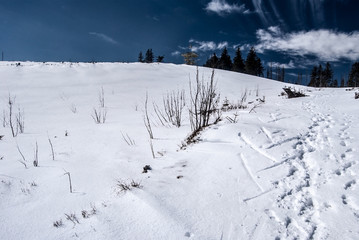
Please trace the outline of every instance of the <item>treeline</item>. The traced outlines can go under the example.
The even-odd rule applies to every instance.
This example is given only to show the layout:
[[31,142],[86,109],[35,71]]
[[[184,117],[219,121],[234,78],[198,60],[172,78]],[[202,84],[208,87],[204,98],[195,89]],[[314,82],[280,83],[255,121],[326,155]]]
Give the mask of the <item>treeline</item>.
[[341,76],[340,84],[337,79],[334,79],[334,73],[331,66],[329,62],[327,62],[324,68],[320,63],[318,66],[314,66],[311,72],[310,79],[308,86],[315,87],[359,87],[359,62],[355,62],[352,66],[351,70],[348,77],[348,81],[346,83],[345,78],[346,77]]
[[[145,58],[143,55],[142,50],[139,54],[138,57],[138,61],[142,63],[153,63],[154,61],[154,55],[152,49],[148,49],[145,54]],[[164,56],[162,55],[160,55],[156,57],[156,62],[163,62],[164,58]]]
[[233,71],[263,77],[263,71],[264,69],[262,65],[261,60],[257,55],[255,51],[254,47],[251,48],[245,61],[242,57],[241,52],[239,46],[236,50],[235,56],[232,63],[231,56],[229,56],[227,48],[225,47],[222,52],[221,57],[220,55],[219,59],[215,53],[208,59],[204,65],[206,67]]

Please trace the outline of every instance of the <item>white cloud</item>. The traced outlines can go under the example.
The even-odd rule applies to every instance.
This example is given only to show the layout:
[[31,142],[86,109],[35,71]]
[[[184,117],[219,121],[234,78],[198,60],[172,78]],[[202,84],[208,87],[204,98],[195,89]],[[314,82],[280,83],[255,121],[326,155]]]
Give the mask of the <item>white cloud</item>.
[[193,44],[192,46],[192,50],[196,52],[197,51],[211,51],[220,50],[224,48],[224,47],[228,47],[228,42],[222,42],[218,43],[218,44],[212,41],[199,41],[191,39],[191,40],[188,41]]
[[284,63],[272,62],[268,62],[267,66],[269,67],[272,66],[274,68],[278,67],[288,69],[292,69],[297,67],[295,65],[292,59],[291,61],[290,59],[289,63]]
[[277,27],[271,27],[266,30],[260,29],[256,32],[259,42],[256,46],[256,50],[259,52],[263,52],[265,50],[270,50],[282,52],[292,55],[298,56],[313,55],[324,61],[336,61],[340,59],[359,60],[359,32],[343,33],[345,32],[338,32],[330,30],[318,30],[304,31],[289,33],[284,33]]
[[89,32],[90,35],[93,35],[109,43],[114,44],[118,44],[118,42],[112,38],[102,33],[93,32]]
[[173,56],[179,56],[180,54],[180,52],[179,51],[175,51],[170,54]]
[[231,4],[233,5],[228,4],[225,0],[210,0],[212,1],[208,3],[205,9],[206,10],[209,12],[214,12],[221,16],[235,12],[246,14],[250,13],[250,11],[249,10],[245,8],[245,4],[243,4],[239,6],[236,4]]
[[248,50],[253,46],[249,44],[235,44],[233,45],[232,46],[232,47],[235,51],[239,46],[240,48],[241,51],[246,50]]

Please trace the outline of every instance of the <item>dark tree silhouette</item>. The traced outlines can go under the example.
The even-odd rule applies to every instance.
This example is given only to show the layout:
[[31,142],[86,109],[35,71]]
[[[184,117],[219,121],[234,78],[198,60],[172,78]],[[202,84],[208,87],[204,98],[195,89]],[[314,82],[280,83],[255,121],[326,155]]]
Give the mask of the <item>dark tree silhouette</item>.
[[232,68],[232,63],[231,58],[228,54],[228,51],[226,47],[225,47],[222,52],[221,56],[219,60],[218,67],[220,69],[227,70],[231,70]]
[[355,62],[352,66],[351,71],[349,75],[348,83],[348,87],[358,87],[359,85],[359,62]]
[[261,63],[261,60],[257,55],[255,51],[254,47],[252,47],[247,56],[245,63],[245,71],[247,74],[259,76],[263,76],[263,67]]
[[240,48],[238,47],[236,51],[236,54],[234,58],[233,59],[233,65],[232,70],[237,72],[241,72],[241,73],[245,72],[245,66],[243,58],[242,59]]
[[138,60],[139,62],[143,63],[144,61],[142,51],[139,53]]
[[146,52],[145,61],[147,63],[152,63],[154,60],[153,52],[152,49],[148,49]]
[[219,60],[217,56],[216,57],[216,53],[214,53],[206,62],[204,65],[205,67],[214,68],[218,68],[218,62]]

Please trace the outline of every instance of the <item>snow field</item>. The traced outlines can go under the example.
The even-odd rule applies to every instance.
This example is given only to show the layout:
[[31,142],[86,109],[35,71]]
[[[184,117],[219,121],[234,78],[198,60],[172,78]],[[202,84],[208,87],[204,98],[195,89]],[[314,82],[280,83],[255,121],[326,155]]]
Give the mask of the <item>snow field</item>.
[[[0,127],[0,134],[5,136],[0,142],[0,202],[0,233],[6,239],[263,239],[358,239],[359,208],[357,186],[358,160],[357,156],[359,115],[354,93],[343,89],[316,89],[301,87],[309,97],[288,100],[280,95],[284,84],[266,79],[218,70],[215,76],[222,103],[225,98],[236,103],[247,90],[249,108],[224,112],[222,121],[205,129],[201,134],[199,142],[180,150],[182,142],[190,132],[188,113],[184,109],[183,126],[179,128],[162,126],[153,111],[152,101],[161,106],[162,98],[168,91],[185,89],[188,98],[188,86],[190,79],[195,79],[195,67],[167,64],[71,63],[22,63],[18,68],[10,62],[0,62],[0,110],[7,110],[8,95],[16,96],[16,105],[25,111],[25,133],[12,138],[9,127]],[[96,124],[90,116],[99,103],[98,96],[103,87],[105,95],[105,104],[108,114],[105,124]],[[156,158],[152,158],[148,134],[143,122],[144,101],[147,91],[149,98],[149,112],[154,134],[153,142]],[[116,180],[140,182],[143,188],[120,193]],[[36,141],[39,147],[39,167],[32,166]],[[200,76],[209,80],[211,69],[199,68]],[[264,96],[266,101],[249,113],[257,99]],[[18,145],[26,159],[27,169],[20,162]],[[74,192],[70,194],[67,171],[71,174]],[[53,142],[55,153],[53,162],[48,138]],[[225,116],[233,117],[238,113],[238,121],[232,124]],[[152,171],[141,173],[144,165],[151,165]],[[63,224],[59,228],[52,225],[61,219]],[[68,220],[66,215],[74,214],[76,219]],[[130,139],[136,143],[128,145],[124,138]]]

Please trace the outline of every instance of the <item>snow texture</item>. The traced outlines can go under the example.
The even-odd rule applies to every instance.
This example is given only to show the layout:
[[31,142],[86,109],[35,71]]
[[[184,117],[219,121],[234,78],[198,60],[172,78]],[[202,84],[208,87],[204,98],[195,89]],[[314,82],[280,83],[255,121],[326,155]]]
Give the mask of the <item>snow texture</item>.
[[[220,122],[207,128],[199,135],[199,142],[179,149],[191,130],[188,119],[189,95],[189,81],[195,80],[196,67],[169,64],[111,63],[45,63],[21,62],[19,66],[12,62],[0,62],[0,111],[5,113],[5,127],[0,126],[0,193],[0,234],[2,239],[220,239],[359,239],[358,150],[359,130],[358,100],[354,100],[354,92],[343,89],[318,89],[295,86],[309,96],[301,98],[288,99],[280,95],[285,84],[248,75],[216,70],[215,77],[222,102],[226,98],[233,103],[238,102],[246,90],[248,96],[245,102],[248,108],[224,112]],[[169,91],[186,90],[187,103],[181,128],[161,124],[153,109],[153,102],[162,107],[162,99]],[[25,132],[13,138],[8,124],[8,95],[15,97],[15,110],[23,109]],[[91,116],[94,108],[98,109],[102,88],[107,115],[105,124],[96,124]],[[153,160],[150,145],[150,140],[143,121],[146,92],[148,95],[148,110],[154,136],[152,142],[155,156]],[[211,69],[199,68],[200,78],[206,81],[210,78]],[[38,146],[38,167],[33,166],[36,142]],[[119,183],[128,184],[130,190],[122,191]],[[71,176],[73,192],[69,191],[69,177],[66,172]],[[234,119],[237,112],[237,120],[234,124],[225,117]],[[265,104],[257,101],[265,95]],[[49,139],[54,147],[54,161]],[[131,181],[141,185],[132,188]],[[142,173],[147,164],[151,168]],[[19,149],[26,158],[23,162]]]

